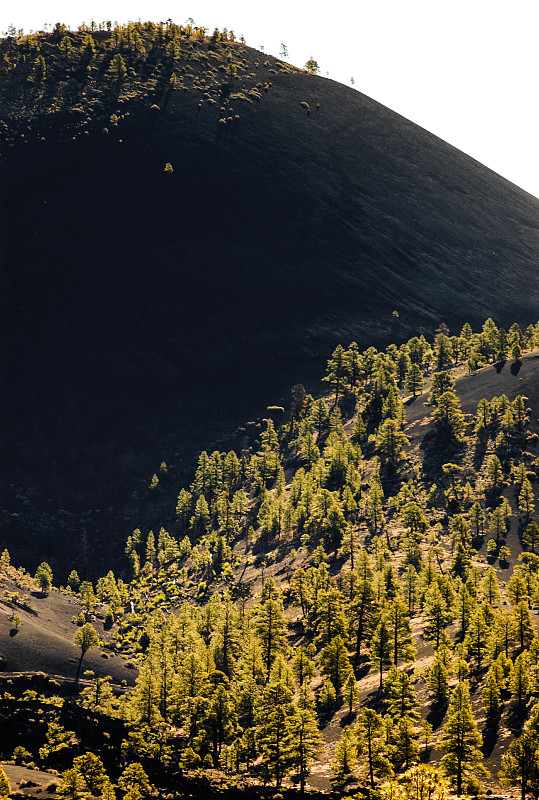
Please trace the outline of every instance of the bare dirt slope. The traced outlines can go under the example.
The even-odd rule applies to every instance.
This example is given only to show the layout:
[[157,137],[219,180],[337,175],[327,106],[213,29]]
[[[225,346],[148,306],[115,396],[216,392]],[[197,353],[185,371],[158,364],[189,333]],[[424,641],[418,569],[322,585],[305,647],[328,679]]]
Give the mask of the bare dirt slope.
[[[47,595],[36,592],[32,592],[23,606],[7,601],[5,597],[0,597],[0,650],[1,666],[4,672],[42,672],[70,680],[75,678],[80,651],[72,644],[77,627],[71,620],[81,612],[80,602],[75,598],[66,595],[56,589],[52,589]],[[119,684],[124,680],[133,685],[136,672],[126,666],[126,660],[112,650],[98,647],[90,650],[83,660],[83,670],[93,670],[97,675],[111,675],[114,683]],[[106,642],[111,639],[110,632],[105,631],[101,620],[93,615],[92,621],[101,639]],[[3,578],[0,582],[2,590],[14,591],[16,587],[12,581]],[[11,621],[12,614],[17,614],[21,620],[20,628],[16,632]]]

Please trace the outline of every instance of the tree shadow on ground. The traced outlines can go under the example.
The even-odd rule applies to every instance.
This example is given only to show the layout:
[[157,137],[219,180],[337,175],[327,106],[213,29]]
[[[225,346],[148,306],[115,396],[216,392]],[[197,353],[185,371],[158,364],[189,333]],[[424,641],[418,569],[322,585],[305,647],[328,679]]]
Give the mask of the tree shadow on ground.
[[482,733],[483,742],[482,751],[485,758],[489,758],[495,746],[499,736],[499,715],[497,715],[488,721]]
[[447,700],[443,702],[438,702],[434,703],[426,718],[428,722],[432,725],[433,730],[438,729],[442,722],[446,714],[447,709],[448,705]]
[[507,720],[507,725],[513,732],[520,732],[527,718],[527,708],[525,704],[523,704],[519,707],[518,703],[515,703],[507,715],[506,722]]
[[426,763],[430,762],[432,752],[432,748],[428,747],[427,749],[423,748],[420,752],[420,760],[422,763]]
[[522,366],[522,361],[517,359],[518,360],[515,360],[511,366],[510,370],[512,375],[516,376],[519,372]]

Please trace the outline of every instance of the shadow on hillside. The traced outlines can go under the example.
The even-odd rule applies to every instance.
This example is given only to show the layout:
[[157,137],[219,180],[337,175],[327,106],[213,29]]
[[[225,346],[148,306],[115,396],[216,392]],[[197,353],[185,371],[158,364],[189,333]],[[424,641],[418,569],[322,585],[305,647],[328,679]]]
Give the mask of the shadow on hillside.
[[506,359],[501,361],[497,362],[493,365],[497,373],[500,374],[506,363]]
[[445,702],[438,702],[434,703],[426,718],[428,722],[432,725],[433,730],[436,730],[442,723],[447,711],[448,704],[445,700]]
[[512,375],[517,376],[522,366],[522,361],[520,360],[515,360],[511,366],[510,370]]
[[496,717],[488,721],[483,731],[482,736],[483,740],[482,751],[485,758],[489,758],[495,746],[499,736],[499,716]]
[[459,464],[464,453],[464,447],[452,444],[447,445],[443,445],[437,441],[436,434],[433,430],[426,433],[421,443],[420,448],[424,453],[423,458],[422,472],[424,476],[428,476],[429,483],[435,483],[439,486],[443,487],[447,487],[448,483],[447,477],[444,473],[442,468],[444,464],[450,462]]
[[404,406],[408,407],[412,405],[418,401],[420,399],[421,395],[416,395],[415,397],[411,397],[404,401]]
[[507,716],[507,725],[515,734],[520,732],[527,718],[527,708],[525,704],[522,704],[519,708],[518,703],[515,702],[514,706],[510,710]]
[[420,757],[419,755],[420,760],[422,763],[426,763],[430,762],[432,750],[431,746],[427,748],[423,748],[420,752]]
[[473,460],[473,466],[475,471],[479,472],[483,464],[486,452],[486,441],[477,441],[474,449]]

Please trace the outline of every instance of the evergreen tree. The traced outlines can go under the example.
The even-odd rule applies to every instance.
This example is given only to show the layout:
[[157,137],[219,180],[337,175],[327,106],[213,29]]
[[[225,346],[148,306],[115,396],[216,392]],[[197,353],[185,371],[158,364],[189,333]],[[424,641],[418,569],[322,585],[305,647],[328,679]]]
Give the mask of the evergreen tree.
[[531,550],[532,553],[535,553],[535,549],[539,546],[539,527],[533,519],[527,526],[522,536],[523,545]]
[[358,693],[357,683],[353,671],[350,671],[344,685],[343,696],[344,701],[348,706],[348,711],[349,715],[351,717],[354,703],[357,702],[359,694]]
[[0,765],[0,798],[7,798],[11,793],[11,787],[8,778],[4,769]]
[[412,363],[407,372],[405,378],[405,386],[407,390],[413,393],[413,397],[415,398],[417,394],[421,392],[424,384],[423,377],[419,365]]
[[528,526],[531,514],[534,512],[535,508],[534,495],[531,483],[526,476],[522,484],[519,496],[519,510],[524,516],[524,525]]
[[399,597],[396,597],[391,604],[387,612],[388,623],[392,641],[393,663],[396,667],[400,661],[413,661],[416,653],[416,650],[412,642],[412,630],[407,607]]
[[522,704],[523,697],[529,692],[530,684],[528,658],[527,651],[523,651],[515,660],[510,680],[510,688],[513,695],[517,697],[519,708]]
[[[357,668],[360,657],[362,643],[369,635],[372,630],[375,619],[377,607],[374,591],[370,579],[361,579],[354,598],[352,602],[350,611],[351,619],[351,632],[354,636],[355,640],[355,648],[354,663]],[[361,566],[358,563],[358,572]]]
[[230,692],[229,683],[223,673],[222,680],[211,694],[204,720],[204,726],[212,746],[213,765],[218,769],[219,758],[224,744],[232,743],[238,731],[236,711],[234,702]]
[[299,696],[291,723],[291,755],[295,767],[299,774],[300,790],[303,795],[305,783],[311,763],[318,757],[322,741],[317,724],[312,693],[307,685],[303,684],[300,689]]
[[91,623],[86,623],[76,631],[73,640],[73,644],[80,649],[80,653],[75,680],[75,683],[78,684],[80,672],[83,660],[86,654],[91,648],[99,645],[100,641],[97,632]]
[[498,714],[500,707],[500,699],[501,697],[500,688],[497,681],[496,670],[491,668],[489,671],[488,675],[481,693],[483,709],[487,717],[491,718]]
[[290,770],[293,763],[294,710],[291,691],[283,683],[279,682],[275,684],[269,684],[264,691],[258,711],[258,721],[256,730],[258,744],[268,776],[275,779],[277,788],[280,788],[283,779]]
[[335,689],[336,695],[339,695],[342,687],[352,671],[352,668],[348,657],[348,653],[343,640],[340,636],[335,636],[326,647],[322,653],[320,661],[320,668],[321,672],[329,677]]
[[446,638],[445,629],[448,624],[453,618],[453,614],[452,605],[449,598],[443,594],[438,581],[434,581],[428,589],[425,595],[425,602],[423,610],[423,616],[426,620],[426,624],[424,632],[425,638],[433,642],[436,650]]
[[108,73],[119,83],[123,82],[127,76],[127,68],[125,64],[124,60],[120,53],[117,53],[112,59],[108,69]]
[[493,568],[489,566],[485,571],[481,583],[481,591],[484,597],[491,606],[492,606],[500,600],[500,593],[498,581],[496,573]]
[[90,794],[101,797],[104,786],[110,783],[102,761],[100,757],[91,752],[87,752],[82,755],[76,757],[73,762],[73,769],[82,779],[83,786]]
[[453,391],[446,391],[437,399],[437,406],[433,411],[438,438],[444,443],[448,443],[452,442],[459,443],[463,441],[465,428],[464,416],[461,409],[460,401],[457,396]]
[[363,769],[368,773],[371,788],[375,788],[375,776],[383,777],[392,775],[392,767],[384,751],[385,749],[382,735],[384,727],[382,718],[374,709],[366,708],[360,712],[355,731],[358,751]]
[[333,778],[332,782],[337,788],[342,787],[353,772],[357,761],[357,747],[350,727],[346,726],[343,730],[335,754],[335,759],[332,765]]
[[307,655],[303,646],[299,646],[295,650],[292,667],[296,680],[300,687],[302,687],[304,682],[309,681],[314,677],[315,671],[314,663]]
[[384,691],[388,699],[387,704],[387,710],[390,716],[394,719],[398,719],[406,716],[411,720],[415,721],[419,719],[419,704],[409,675],[405,672],[397,669],[396,665],[392,665],[384,683]]
[[379,426],[379,445],[386,458],[388,469],[394,473],[397,466],[402,450],[409,442],[404,433],[400,430],[399,423],[393,419],[387,419]]
[[370,660],[373,670],[379,671],[379,689],[381,692],[383,680],[383,667],[392,664],[394,643],[391,633],[386,614],[383,614],[378,625],[374,631],[371,639],[370,654]]
[[399,719],[393,730],[393,743],[392,760],[395,767],[407,769],[415,762],[419,760],[419,744],[417,736],[414,730],[412,722],[409,717],[405,716]]
[[513,614],[515,633],[520,646],[521,651],[530,647],[532,641],[536,636],[534,625],[531,616],[528,604],[525,600],[521,600],[513,610]]
[[286,643],[286,623],[283,612],[281,601],[275,597],[269,597],[260,606],[255,619],[255,627],[260,644],[264,661],[267,679],[269,679],[272,664],[277,654],[282,651]]
[[449,696],[449,687],[448,670],[442,658],[437,655],[428,673],[427,682],[429,687],[433,693],[437,702],[445,702]]
[[477,663],[477,669],[480,669],[486,650],[489,631],[482,609],[478,608],[470,621],[465,641],[470,655],[475,656]]
[[52,586],[53,576],[52,570],[50,566],[47,562],[42,562],[37,569],[34,578],[43,593],[47,593]]
[[476,726],[471,707],[467,682],[463,681],[457,685],[452,694],[450,701],[447,721],[444,725],[441,746],[446,752],[441,761],[442,768],[455,787],[458,796],[462,795],[465,778],[487,773],[481,762],[482,754],[479,748],[482,741]]
[[536,798],[539,794],[539,738],[536,730],[528,729],[519,737],[513,740],[502,759],[502,764],[499,775],[504,785],[513,786],[515,781],[519,781],[521,785],[521,800],[525,800],[527,794],[530,789]]

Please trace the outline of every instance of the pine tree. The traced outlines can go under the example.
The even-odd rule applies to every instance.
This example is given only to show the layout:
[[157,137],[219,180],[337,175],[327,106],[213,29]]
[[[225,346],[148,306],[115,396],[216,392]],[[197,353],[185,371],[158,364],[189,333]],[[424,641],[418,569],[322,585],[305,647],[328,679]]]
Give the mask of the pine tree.
[[423,610],[423,616],[426,620],[425,632],[425,637],[434,643],[436,650],[444,640],[447,635],[445,632],[446,627],[453,617],[453,613],[450,601],[450,599],[441,592],[439,582],[435,580],[428,589],[425,595],[425,602]]
[[441,761],[442,768],[455,786],[457,795],[461,796],[465,778],[487,773],[481,762],[482,754],[479,749],[482,740],[476,726],[471,707],[469,695],[468,683],[464,681],[457,685],[452,694],[449,706],[447,723],[444,725],[441,746],[446,752]]
[[448,670],[443,660],[437,656],[428,672],[427,682],[429,687],[433,693],[437,702],[445,702],[449,696],[449,681]]
[[470,621],[465,641],[469,654],[476,657],[477,664],[477,669],[480,669],[486,650],[489,631],[482,609],[478,608]]
[[405,378],[405,386],[407,390],[413,393],[414,399],[418,393],[422,390],[424,383],[421,370],[418,364],[412,363],[407,372]]
[[0,765],[0,798],[4,799],[8,797],[11,793],[11,787],[8,778],[4,769]]
[[383,614],[378,625],[374,631],[371,639],[370,654],[369,656],[373,671],[375,670],[379,672],[379,689],[381,692],[383,681],[383,667],[392,664],[393,652],[393,642],[387,616]]
[[73,640],[73,644],[80,649],[80,653],[76,675],[75,679],[75,683],[78,684],[80,672],[83,660],[87,652],[93,647],[98,646],[100,641],[97,632],[91,623],[86,623],[76,631]]
[[286,623],[283,612],[281,601],[274,597],[269,597],[266,601],[262,603],[257,613],[255,620],[255,627],[260,643],[265,666],[267,680],[269,678],[272,664],[277,654],[281,652],[286,642]]
[[268,775],[276,780],[276,787],[280,788],[284,776],[290,771],[293,761],[292,741],[294,733],[294,710],[291,691],[283,683],[279,682],[275,684],[269,684],[264,691],[258,711],[258,721],[256,730],[258,745],[264,761],[264,765]]
[[384,750],[384,744],[382,736],[384,728],[382,718],[374,709],[366,708],[360,712],[355,731],[358,751],[363,767],[368,774],[371,788],[375,787],[375,776],[383,777],[392,775],[393,770]]
[[326,645],[337,635],[344,636],[347,626],[344,611],[343,598],[341,593],[335,588],[330,587],[327,589],[323,589],[318,592],[313,611],[314,621],[314,627],[317,633],[315,644],[320,645]]
[[512,787],[515,781],[520,781],[521,787],[521,800],[525,800],[526,796],[531,788],[534,797],[538,797],[539,791],[539,738],[536,730],[528,729],[518,738],[513,740],[502,759],[502,764],[499,775],[503,784]]
[[485,571],[481,583],[481,591],[484,597],[488,602],[492,606],[500,600],[500,591],[496,573],[493,568],[489,566]]
[[108,73],[119,83],[123,82],[127,76],[127,68],[125,64],[124,60],[120,53],[117,53],[112,59],[108,69]]
[[416,651],[412,642],[412,633],[408,609],[401,599],[398,596],[391,604],[387,612],[388,625],[392,641],[392,655],[393,663],[396,667],[400,660],[408,662],[413,661]]
[[318,756],[322,742],[322,738],[319,731],[314,706],[313,694],[307,685],[303,684],[300,689],[298,700],[295,709],[295,713],[291,723],[291,756],[299,774],[301,794],[304,793],[306,778],[308,774],[310,765]]
[[518,707],[522,705],[523,696],[529,692],[530,684],[528,658],[527,651],[523,651],[515,660],[513,669],[510,680],[510,686],[512,694],[518,698]]
[[471,507],[469,513],[469,519],[471,524],[475,526],[475,534],[478,539],[484,531],[484,524],[486,519],[485,514],[479,502],[475,501]]
[[519,510],[524,516],[524,525],[529,525],[530,517],[535,509],[534,494],[530,480],[526,477],[523,481],[519,495]]
[[50,565],[46,562],[42,562],[37,569],[34,578],[36,582],[44,594],[52,587],[53,575]]
[[419,759],[419,744],[417,736],[414,730],[412,722],[407,715],[399,719],[393,730],[393,745],[392,760],[395,767],[407,769],[415,762]]
[[348,657],[348,653],[343,640],[341,636],[335,636],[326,647],[322,653],[320,661],[320,671],[329,677],[335,689],[336,695],[339,695],[342,687],[352,671],[352,668]]
[[308,681],[314,677],[315,671],[314,663],[307,655],[303,646],[299,646],[295,650],[292,667],[296,680],[300,687],[302,687],[304,682]]
[[534,625],[531,616],[528,604],[525,600],[521,600],[513,611],[513,615],[516,637],[519,642],[521,651],[530,647],[532,641],[536,636]]
[[460,626],[461,639],[465,639],[464,638],[474,605],[474,601],[469,592],[465,583],[458,577],[455,582],[456,584],[456,594],[455,607],[456,617]]
[[84,788],[93,795],[100,796],[105,785],[110,783],[102,761],[100,757],[91,752],[87,752],[82,755],[76,757],[73,762],[73,768],[77,774],[81,776]]
[[453,442],[458,443],[462,442],[464,438],[465,425],[464,416],[461,409],[460,401],[457,396],[453,391],[445,391],[438,399],[437,405],[433,412],[437,434],[439,439],[442,443],[449,443]]
[[503,470],[498,456],[494,454],[488,459],[486,470],[490,485],[495,490],[498,488],[500,483],[503,479]]
[[397,466],[402,450],[409,442],[406,436],[400,429],[399,423],[393,419],[387,419],[379,426],[379,445],[387,460],[387,466],[390,471],[394,472]]
[[210,696],[208,705],[204,720],[204,726],[212,746],[213,760],[214,766],[218,769],[219,758],[224,744],[232,743],[238,732],[237,716],[233,698],[230,692],[229,682],[223,674],[224,680],[218,684]]
[[384,692],[388,698],[387,705],[387,710],[389,714],[394,720],[406,716],[410,719],[415,721],[419,719],[419,704],[409,675],[405,672],[397,669],[396,665],[392,665],[384,682]]
[[535,549],[539,546],[539,527],[533,519],[527,526],[522,536],[523,545],[531,550],[532,553],[535,553]]
[[359,695],[358,692],[357,683],[353,671],[350,671],[346,680],[343,691],[343,697],[344,701],[348,706],[350,716],[352,715],[353,705],[357,700]]
[[[354,663],[356,667],[358,666],[361,652],[361,645],[371,632],[374,623],[377,606],[371,580],[362,578],[359,583],[356,594],[352,602],[350,612],[351,632],[354,636],[355,640],[355,648]],[[362,569],[361,564],[358,563],[358,572]]]
[[335,754],[335,759],[331,766],[333,775],[332,783],[338,788],[342,787],[353,772],[357,761],[357,747],[352,734],[350,727],[346,726],[343,730]]
[[118,778],[118,787],[126,792],[135,788],[142,794],[146,795],[150,794],[152,790],[147,773],[140,762],[134,762],[127,765]]
[[492,718],[499,712],[501,695],[496,675],[496,670],[491,667],[481,693],[483,709],[488,718]]

